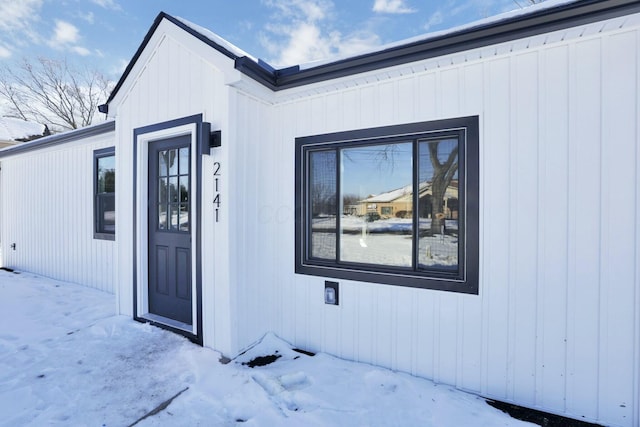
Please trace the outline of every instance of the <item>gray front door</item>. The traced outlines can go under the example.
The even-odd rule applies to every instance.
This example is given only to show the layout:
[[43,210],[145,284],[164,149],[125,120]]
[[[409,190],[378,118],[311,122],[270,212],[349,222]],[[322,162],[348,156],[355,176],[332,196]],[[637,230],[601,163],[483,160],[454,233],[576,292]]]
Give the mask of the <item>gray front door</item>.
[[148,300],[150,313],[190,325],[193,323],[192,314],[191,222],[190,207],[191,200],[190,145],[190,134],[149,143],[149,171],[148,192],[149,198],[148,239],[149,249]]

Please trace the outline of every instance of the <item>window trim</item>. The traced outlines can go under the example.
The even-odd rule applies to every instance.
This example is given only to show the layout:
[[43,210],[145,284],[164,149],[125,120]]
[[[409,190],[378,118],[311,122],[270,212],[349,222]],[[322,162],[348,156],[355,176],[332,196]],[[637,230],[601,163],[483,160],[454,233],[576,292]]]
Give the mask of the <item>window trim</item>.
[[[356,130],[301,137],[296,138],[295,167],[295,273],[300,274],[400,286],[478,294],[479,272],[479,116],[474,116],[464,117]],[[462,273],[457,277],[432,271],[409,271],[403,268],[361,264],[341,264],[331,261],[312,259],[307,255],[310,238],[307,225],[308,220],[309,186],[308,152],[321,148],[340,148],[371,143],[374,144],[406,138],[422,140],[433,136],[460,131],[464,137],[459,141],[460,153],[460,164],[465,166],[460,180],[464,182],[464,200],[460,200],[463,219],[460,229],[460,239],[464,239],[463,251],[460,260]],[[419,177],[413,176],[414,186]]]
[[108,148],[98,149],[93,151],[93,223],[94,239],[107,240],[115,241],[115,232],[98,232],[98,217],[99,213],[98,204],[98,163],[99,159],[113,156],[115,159],[115,146],[107,147]]

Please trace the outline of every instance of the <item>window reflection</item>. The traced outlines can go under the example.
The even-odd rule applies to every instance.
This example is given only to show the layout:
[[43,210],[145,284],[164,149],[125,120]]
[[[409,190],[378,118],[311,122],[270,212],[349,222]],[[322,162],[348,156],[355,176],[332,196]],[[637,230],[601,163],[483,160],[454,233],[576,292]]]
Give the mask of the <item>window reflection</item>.
[[[314,151],[310,151],[309,157],[310,256],[312,258],[342,262],[421,269],[457,270],[459,260],[458,221],[459,217],[458,138],[418,140]],[[414,148],[418,158],[414,165]],[[413,195],[416,184],[418,195]],[[414,184],[414,169],[417,176]]]
[[180,174],[185,174],[189,169],[189,149],[188,147],[184,147],[179,149],[179,164]]
[[419,169],[420,183],[419,206],[419,244],[418,259],[420,268],[437,266],[443,268],[458,269],[458,219],[459,215],[458,176],[458,141],[454,139],[419,141]]
[[189,168],[190,150],[187,146],[179,149],[173,149],[161,151],[158,154],[158,229],[162,230],[181,231],[189,231],[189,215],[190,191]]
[[174,149],[166,151],[168,168],[169,168],[168,174],[171,176],[178,174],[178,170],[177,153],[178,149]]
[[96,157],[96,163],[97,171],[95,195],[96,222],[95,227],[97,233],[115,234],[115,155],[111,154]]
[[327,151],[314,152],[310,153],[311,221],[311,258],[336,260],[336,151]]
[[189,204],[187,203],[182,203],[178,206],[180,206],[179,217],[179,227],[180,231],[189,231]]
[[[479,186],[479,116],[466,117],[337,132],[296,138],[295,173],[296,180],[295,193],[295,273],[322,277],[478,294]],[[318,244],[321,234],[323,245]]]
[[412,267],[412,231],[413,227],[412,172],[412,142],[399,143],[349,148],[341,150],[341,209],[342,215],[340,225],[340,261],[406,267]]

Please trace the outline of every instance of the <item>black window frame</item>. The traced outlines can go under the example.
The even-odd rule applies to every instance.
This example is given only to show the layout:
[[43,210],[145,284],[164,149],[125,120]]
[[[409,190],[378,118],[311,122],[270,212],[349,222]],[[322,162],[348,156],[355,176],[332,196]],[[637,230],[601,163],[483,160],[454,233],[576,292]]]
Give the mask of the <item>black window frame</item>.
[[[479,289],[479,115],[356,130],[295,138],[295,273],[337,279],[342,279],[391,285],[440,290],[472,294],[478,294]],[[341,148],[381,144],[409,139],[414,141],[414,148],[421,141],[454,135],[458,136],[459,152],[459,239],[462,243],[459,250],[459,269],[454,273],[419,268],[415,265],[410,269],[371,264],[361,264],[310,258],[310,234],[309,161],[310,153],[335,149],[337,154]],[[413,187],[418,188],[417,160],[414,154]],[[417,232],[413,232],[414,249]],[[340,234],[336,227],[336,240]],[[339,188],[339,177],[335,185]]]
[[94,150],[93,155],[93,219],[94,239],[109,240],[115,240],[115,224],[113,231],[106,231],[102,229],[100,219],[103,215],[100,211],[100,199],[106,196],[114,198],[114,205],[115,203],[115,188],[113,193],[98,193],[99,178],[98,180],[99,167],[98,164],[100,159],[107,157],[114,157],[115,161],[115,147],[108,147],[102,149]]

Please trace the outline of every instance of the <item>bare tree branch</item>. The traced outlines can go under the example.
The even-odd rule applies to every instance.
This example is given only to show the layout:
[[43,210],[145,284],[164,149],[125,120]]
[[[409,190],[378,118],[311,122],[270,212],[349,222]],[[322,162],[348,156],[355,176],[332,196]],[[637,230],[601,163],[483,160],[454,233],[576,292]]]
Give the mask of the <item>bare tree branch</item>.
[[433,175],[431,180],[432,190],[432,216],[431,229],[433,234],[440,233],[440,227],[445,218],[439,218],[438,214],[443,213],[443,201],[447,190],[458,169],[458,144],[449,152],[446,162],[442,163],[439,158],[439,153],[440,141],[428,142],[428,147],[431,163],[433,167]]
[[54,129],[74,129],[90,125],[94,118],[98,105],[106,100],[113,85],[111,81],[95,70],[73,68],[64,60],[56,60],[45,58],[39,58],[33,62],[26,59],[15,66],[4,66],[0,71],[0,98],[4,99],[9,106],[8,115],[45,124]]

